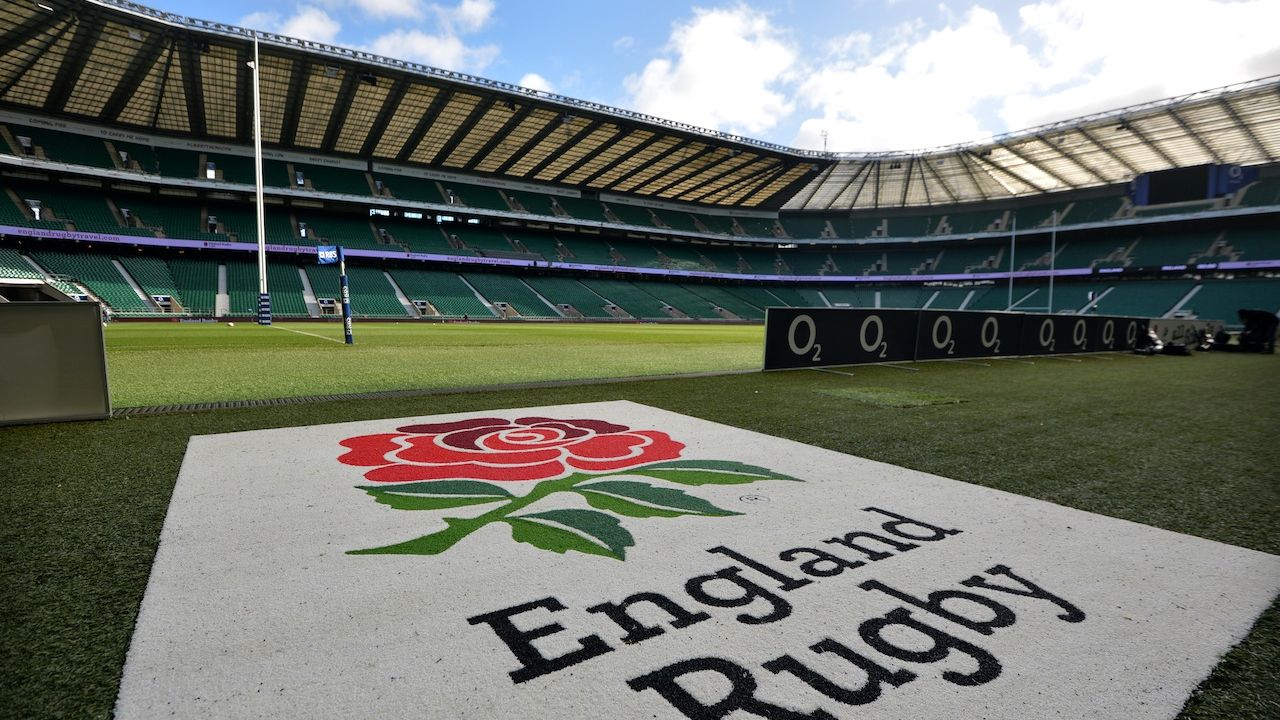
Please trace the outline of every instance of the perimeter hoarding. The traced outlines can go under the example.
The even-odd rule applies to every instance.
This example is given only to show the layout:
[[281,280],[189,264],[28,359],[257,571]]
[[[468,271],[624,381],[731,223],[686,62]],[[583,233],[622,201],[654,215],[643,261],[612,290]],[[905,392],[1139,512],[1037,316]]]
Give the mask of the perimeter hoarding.
[[1133,350],[1146,332],[1148,320],[1140,318],[941,310],[909,310],[854,308],[768,308],[766,318],[764,370],[863,364],[884,362]]

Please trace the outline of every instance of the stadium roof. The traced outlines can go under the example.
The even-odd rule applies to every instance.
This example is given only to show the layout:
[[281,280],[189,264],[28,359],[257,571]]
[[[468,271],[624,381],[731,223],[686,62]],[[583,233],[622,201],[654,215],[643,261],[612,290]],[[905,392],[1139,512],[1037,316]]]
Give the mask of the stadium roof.
[[123,0],[8,0],[0,4],[0,105],[129,128],[248,144],[251,139],[253,37],[260,43],[264,143],[279,148],[357,157],[660,199],[728,206],[822,210],[882,208],[998,199],[1122,182],[1147,171],[1212,162],[1255,164],[1280,159],[1280,76],[1053,124],[983,142],[915,152],[831,153],[794,149],[584,101],[366,53],[164,13]]

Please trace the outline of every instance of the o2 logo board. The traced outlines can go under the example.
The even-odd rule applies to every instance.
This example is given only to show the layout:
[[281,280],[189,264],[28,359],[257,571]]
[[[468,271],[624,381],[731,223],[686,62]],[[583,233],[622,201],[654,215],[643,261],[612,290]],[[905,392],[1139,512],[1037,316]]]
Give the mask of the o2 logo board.
[[926,311],[920,311],[919,328],[916,346],[916,359],[923,360],[1010,356],[1020,354],[1019,334],[1023,320],[1021,315],[1001,313],[980,313],[957,311]]
[[801,367],[858,364],[912,360],[915,355],[915,318],[918,312],[913,310],[824,308],[784,309],[772,308],[768,311],[779,331],[766,332],[765,368]]
[[[618,518],[719,517],[737,515],[674,486],[733,485],[768,480],[797,480],[766,468],[731,461],[679,460],[685,445],[658,430],[638,430],[616,423],[593,419],[566,419],[532,416],[510,420],[494,417],[401,426],[395,432],[356,436],[339,441],[348,450],[337,459],[347,465],[369,468],[363,476],[374,484],[357,486],[380,504],[405,511],[436,511],[492,504],[491,509],[475,517],[444,517],[446,528],[392,545],[350,551],[355,555],[384,554],[434,555],[444,552],[483,527],[501,523],[510,527],[513,540],[556,553],[572,551],[623,560],[634,539]],[[546,508],[550,497],[576,496],[592,508]],[[525,492],[512,494],[509,486]]]

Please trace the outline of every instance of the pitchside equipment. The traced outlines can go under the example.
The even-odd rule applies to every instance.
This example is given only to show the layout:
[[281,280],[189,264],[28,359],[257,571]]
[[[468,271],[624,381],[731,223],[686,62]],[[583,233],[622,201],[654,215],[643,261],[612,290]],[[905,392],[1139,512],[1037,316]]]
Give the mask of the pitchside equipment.
[[344,338],[347,345],[354,344],[352,314],[348,278],[346,273],[345,254],[342,246],[318,246],[317,251],[317,262],[322,265],[338,263],[339,271],[341,295],[341,302],[344,330]]
[[768,308],[766,318],[764,370],[926,360],[1119,351],[1134,350],[1139,339],[1146,334],[1148,320],[1142,318],[993,312],[840,308]]

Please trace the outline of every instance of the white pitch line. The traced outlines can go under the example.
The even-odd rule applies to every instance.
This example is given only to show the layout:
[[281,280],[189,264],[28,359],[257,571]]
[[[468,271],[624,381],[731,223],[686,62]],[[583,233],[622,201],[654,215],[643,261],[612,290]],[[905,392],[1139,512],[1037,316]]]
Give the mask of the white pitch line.
[[855,373],[849,372],[844,372],[826,368],[814,367],[809,369],[815,371],[846,376],[853,377]]
[[1022,360],[1015,358],[993,358],[993,359],[1017,363],[1034,366],[1036,364],[1032,361]]
[[901,365],[891,364],[885,363],[887,364],[878,364],[877,367],[888,367],[896,369],[915,372],[919,372],[921,369]]
[[1056,356],[1043,356],[1047,359],[1073,362],[1078,363],[1084,362],[1082,360],[1075,358],[1064,357]]
[[272,324],[271,327],[282,330],[325,340],[341,344],[345,344],[344,341],[329,337],[323,336],[316,334],[284,327]]
[[990,367],[992,366],[988,363],[981,362],[969,360],[958,359],[947,361],[950,362],[968,364],[980,366],[985,367]]

